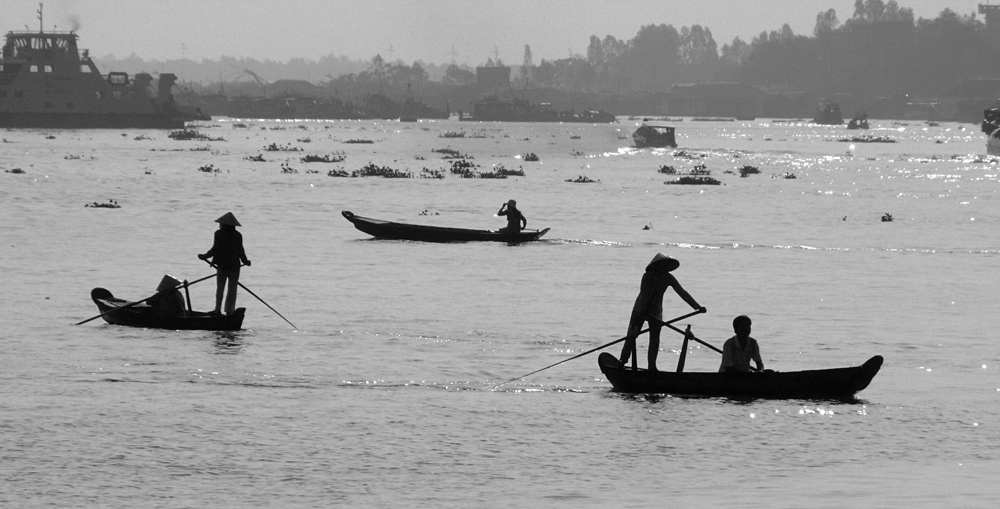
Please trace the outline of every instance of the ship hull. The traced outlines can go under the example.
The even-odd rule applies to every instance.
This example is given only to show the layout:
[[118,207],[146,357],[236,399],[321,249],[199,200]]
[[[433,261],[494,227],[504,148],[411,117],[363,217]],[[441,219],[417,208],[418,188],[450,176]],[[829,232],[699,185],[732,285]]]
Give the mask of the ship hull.
[[20,112],[0,112],[0,128],[37,128],[60,129],[115,128],[175,129],[185,127],[185,119],[160,114],[138,113],[52,113]]

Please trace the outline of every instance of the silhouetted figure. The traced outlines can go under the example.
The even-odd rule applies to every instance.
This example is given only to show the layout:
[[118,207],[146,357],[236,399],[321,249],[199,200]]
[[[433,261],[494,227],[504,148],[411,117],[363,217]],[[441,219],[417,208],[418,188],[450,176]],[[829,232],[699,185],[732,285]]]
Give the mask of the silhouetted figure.
[[523,215],[516,207],[516,201],[512,199],[502,205],[497,214],[500,216],[507,216],[507,220],[508,224],[506,228],[502,228],[498,231],[505,234],[514,234],[518,233],[526,227],[527,221]]
[[157,315],[166,316],[182,316],[186,314],[185,301],[183,296],[177,287],[181,285],[181,282],[169,275],[164,275],[156,290],[160,294],[146,301]]
[[692,296],[685,291],[671,272],[679,267],[679,261],[662,253],[657,253],[647,266],[641,280],[640,290],[633,307],[627,333],[628,338],[625,342],[619,361],[624,365],[632,358],[632,367],[636,368],[637,359],[636,346],[636,339],[644,323],[649,322],[649,348],[647,357],[648,369],[656,370],[656,360],[658,353],[660,334],[663,323],[663,315],[662,302],[665,291],[672,287],[677,295],[694,309],[705,313],[706,309],[698,304]]
[[247,258],[243,246],[242,236],[236,229],[240,224],[231,212],[228,212],[215,221],[221,225],[214,235],[214,242],[212,248],[204,254],[199,254],[198,258],[204,260],[212,258],[211,263],[217,267],[217,285],[216,302],[214,312],[218,314],[221,308],[223,297],[228,285],[228,293],[226,294],[225,313],[230,314],[235,310],[236,294],[240,271],[240,263],[250,267],[251,263]]
[[718,372],[750,372],[750,360],[754,361],[758,371],[764,370],[764,365],[760,355],[758,342],[750,336],[752,321],[747,315],[740,315],[733,320],[733,328],[736,335],[724,342],[721,366]]

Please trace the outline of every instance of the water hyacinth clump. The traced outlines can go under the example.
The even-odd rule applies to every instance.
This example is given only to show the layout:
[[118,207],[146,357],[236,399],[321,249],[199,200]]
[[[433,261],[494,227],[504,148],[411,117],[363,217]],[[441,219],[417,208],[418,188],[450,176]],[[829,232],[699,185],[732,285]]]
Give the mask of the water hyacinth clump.
[[682,176],[676,180],[664,182],[664,184],[673,185],[721,185],[720,181],[711,177],[703,176]]
[[351,177],[372,177],[395,178],[413,178],[412,172],[398,170],[385,166],[379,166],[372,163],[369,164],[356,171],[352,172]]

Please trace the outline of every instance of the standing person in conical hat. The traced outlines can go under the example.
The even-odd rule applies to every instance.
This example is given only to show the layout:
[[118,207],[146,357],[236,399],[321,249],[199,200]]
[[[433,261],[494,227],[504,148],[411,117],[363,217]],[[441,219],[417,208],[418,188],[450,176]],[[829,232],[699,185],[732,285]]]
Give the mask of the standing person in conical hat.
[[667,288],[671,288],[692,308],[703,313],[708,310],[698,304],[692,296],[685,291],[671,272],[679,267],[680,261],[658,252],[647,266],[641,280],[640,291],[634,304],[627,332],[629,339],[625,341],[620,360],[623,367],[632,357],[632,367],[636,368],[637,357],[636,348],[636,338],[645,322],[649,321],[649,347],[647,359],[649,370],[656,371],[656,360],[658,353],[660,336],[663,320],[662,299]]
[[251,263],[244,251],[242,236],[236,229],[240,224],[231,212],[228,212],[215,221],[221,225],[215,233],[213,246],[207,253],[197,255],[199,259],[204,260],[212,259],[210,263],[217,267],[217,289],[214,313],[219,314],[222,306],[223,296],[228,285],[225,304],[225,314],[231,314],[235,309],[236,296],[241,264],[251,266]]
[[508,226],[499,230],[501,233],[512,234],[518,233],[525,228],[527,224],[527,220],[516,206],[516,201],[512,199],[502,205],[497,214],[499,216],[507,216]]

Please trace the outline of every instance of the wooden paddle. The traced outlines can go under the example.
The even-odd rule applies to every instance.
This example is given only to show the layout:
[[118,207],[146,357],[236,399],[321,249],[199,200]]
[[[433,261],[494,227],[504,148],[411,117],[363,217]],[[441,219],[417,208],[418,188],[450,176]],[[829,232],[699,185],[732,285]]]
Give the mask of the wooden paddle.
[[[723,351],[704,341],[703,341],[691,334],[690,339],[699,343],[723,355]],[[686,335],[686,332],[674,326],[669,323],[664,323],[663,325],[683,335]],[[750,366],[750,369],[754,371],[760,371],[759,369],[753,366]],[[684,348],[685,352],[686,354],[686,348]],[[681,363],[681,368],[683,365]]]
[[73,325],[80,325],[104,316],[108,314],[140,304],[163,294],[183,288],[216,276],[217,275],[213,274],[191,282],[185,282],[168,289],[162,290],[151,296],[141,300],[125,304],[111,309],[91,318],[82,321]]
[[[648,328],[640,331],[634,335],[628,335],[611,342],[592,349],[574,356],[518,377],[516,377],[493,387],[491,390],[494,390],[501,386],[537,373],[558,365],[583,356],[593,352],[621,342],[649,331]],[[662,323],[663,325],[670,326],[669,324],[682,320],[701,313],[701,309],[693,312]]]

